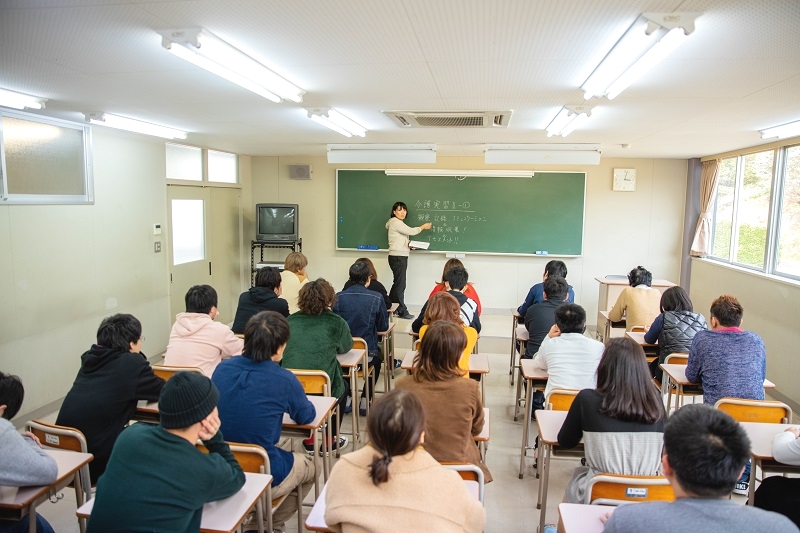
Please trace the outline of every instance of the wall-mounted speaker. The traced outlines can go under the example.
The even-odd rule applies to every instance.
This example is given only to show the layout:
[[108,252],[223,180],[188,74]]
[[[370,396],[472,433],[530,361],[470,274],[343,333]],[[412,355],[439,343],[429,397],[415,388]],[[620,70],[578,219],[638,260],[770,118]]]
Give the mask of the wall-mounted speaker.
[[311,176],[312,170],[310,165],[289,165],[289,175],[290,179],[301,180],[310,180]]

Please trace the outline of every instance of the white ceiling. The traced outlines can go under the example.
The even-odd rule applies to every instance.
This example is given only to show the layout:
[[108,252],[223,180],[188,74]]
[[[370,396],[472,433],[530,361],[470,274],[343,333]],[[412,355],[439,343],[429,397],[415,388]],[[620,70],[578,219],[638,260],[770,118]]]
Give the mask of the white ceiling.
[[[418,142],[436,143],[440,155],[480,155],[485,143],[599,143],[605,156],[684,158],[697,157],[764,143],[756,130],[800,119],[800,0],[0,0],[0,87],[48,98],[45,114],[80,121],[84,112],[109,112],[188,130],[190,144],[254,155],[324,155],[326,143],[373,143]],[[579,86],[640,12],[702,12],[687,43],[614,100],[597,100],[592,119],[565,139],[547,138],[544,129],[562,105],[584,104]],[[307,91],[303,103],[273,103],[180,60],[162,48],[158,29],[203,27],[241,49]],[[381,113],[385,110],[426,111],[514,110],[508,129],[402,129]],[[307,119],[303,107],[335,107],[369,129],[366,138],[352,141]]]

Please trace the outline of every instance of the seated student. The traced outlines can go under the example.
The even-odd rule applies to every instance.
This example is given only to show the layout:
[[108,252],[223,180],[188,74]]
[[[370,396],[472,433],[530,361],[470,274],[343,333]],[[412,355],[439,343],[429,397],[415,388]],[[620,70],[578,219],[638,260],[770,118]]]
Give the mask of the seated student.
[[[696,333],[690,347],[689,356],[685,372],[688,381],[702,385],[704,403],[712,406],[723,397],[763,400],[766,365],[766,351],[763,341],[756,333],[745,331],[739,328],[742,322],[743,308],[737,299],[730,295],[723,295],[713,301],[710,310],[711,330],[703,330]],[[745,495],[749,488],[750,463],[748,462],[744,473],[734,489],[734,493]]]
[[484,472],[486,482],[492,481],[491,475],[486,465],[480,463],[479,452],[473,438],[483,430],[484,415],[479,386],[476,381],[461,379],[463,372],[457,365],[466,344],[466,336],[462,326],[446,321],[438,321],[429,326],[415,358],[412,373],[397,380],[395,387],[412,391],[417,395],[424,408],[427,424],[424,448],[439,462],[467,462],[479,466]]
[[[576,304],[563,303],[556,308],[554,315],[555,324],[552,325],[533,360],[534,367],[546,370],[549,376],[545,390],[545,397],[554,389],[594,389],[596,384],[596,376],[604,349],[603,344],[584,335],[585,330],[586,314],[582,307]],[[533,308],[543,304],[536,304]]]
[[[388,315],[383,301],[379,294],[368,289],[371,284],[371,276],[369,267],[365,262],[357,261],[350,267],[349,272],[350,287],[337,294],[332,310],[347,322],[352,336],[362,338],[366,341],[368,349],[368,366],[374,369],[370,385],[370,403],[374,394],[375,384],[380,372],[381,351],[378,342],[378,332],[387,330],[389,326]],[[366,417],[366,385],[362,391],[359,407],[359,414]]]
[[374,531],[395,532],[432,531],[446,533],[480,533],[486,522],[486,513],[480,501],[469,494],[461,478],[456,472],[446,469],[423,448],[425,440],[425,419],[423,407],[414,393],[403,389],[394,389],[381,397],[371,409],[367,422],[370,445],[345,455],[334,465],[327,484],[325,522],[334,531]]
[[164,364],[168,366],[189,367],[199,367],[209,379],[223,356],[232,356],[242,354],[243,342],[227,325],[214,321],[219,315],[217,294],[214,288],[208,285],[195,285],[188,290],[185,298],[186,312],[177,314],[170,333],[169,341],[164,357]]
[[[373,263],[369,258],[364,257],[356,259],[356,262],[363,262],[369,267],[370,273],[370,282],[367,288],[372,291],[379,293],[383,299],[387,310],[391,308],[392,304],[385,287],[382,283],[378,281],[378,277],[377,272]],[[349,278],[343,286],[343,291],[346,290],[354,284]]]
[[543,301],[529,307],[524,317],[524,323],[529,335],[525,353],[521,357],[531,359],[538,351],[542,342],[547,336],[555,322],[555,310],[564,302],[567,297],[568,284],[564,278],[555,276],[547,277],[543,283],[545,288]]
[[[220,424],[217,408],[219,393],[209,379],[196,373],[178,372],[166,383],[159,399],[160,424],[136,423],[124,430],[116,443],[105,474],[98,483],[94,505],[86,533],[107,533],[139,531],[189,532],[199,530],[203,505],[208,502],[224,499],[238,492],[244,484],[245,476],[219,430]],[[201,439],[210,453],[203,453],[194,446]]]
[[[794,524],[800,527],[800,479],[780,476],[771,476],[764,479],[755,492],[754,505],[762,509],[779,513],[791,519]],[[800,427],[790,427],[775,436],[773,442],[773,456],[778,462],[790,465],[800,466]]]
[[[544,301],[544,281],[549,277],[554,277],[567,278],[567,268],[564,262],[559,260],[551,260],[546,264],[542,279],[542,283],[538,283],[532,286],[527,295],[523,303],[518,307],[517,311],[520,316],[525,317],[530,306]],[[574,303],[574,292],[572,286],[568,286],[568,291],[567,302]]]
[[665,426],[661,464],[663,474],[669,481],[675,494],[675,501],[640,503],[616,507],[605,523],[604,533],[669,533],[687,531],[718,533],[737,531],[781,533],[795,533],[799,530],[784,516],[731,501],[730,494],[749,456],[750,442],[744,430],[735,420],[725,413],[706,405],[696,404],[683,407],[670,416]]
[[97,343],[81,356],[81,367],[70,390],[65,397],[55,424],[77,428],[86,436],[88,451],[95,456],[89,464],[91,482],[95,484],[106,468],[114,443],[134,414],[138,400],[156,401],[164,385],[164,380],[156,376],[142,351],[142,326],[138,319],[128,314],[117,314],[103,319],[97,331]]
[[609,320],[614,322],[625,321],[626,331],[630,331],[635,326],[645,326],[653,323],[659,312],[661,294],[658,290],[651,287],[652,279],[652,274],[641,265],[629,271],[628,278],[630,286],[623,289],[612,309],[608,312]]
[[306,256],[299,252],[292,252],[285,257],[284,269],[282,276],[282,297],[287,301],[290,314],[297,312],[299,308],[298,303],[299,292],[302,286],[309,282],[306,270],[308,263]]
[[661,313],[653,322],[645,334],[645,342],[652,344],[659,343],[659,357],[651,363],[651,372],[654,377],[661,377],[659,365],[664,363],[667,356],[675,352],[688,353],[693,339],[696,333],[707,328],[706,321],[701,314],[693,312],[692,302],[684,289],[678,286],[667,288],[661,297],[660,304]]
[[[302,285],[298,299],[299,311],[290,315],[287,320],[290,326],[291,334],[284,352],[281,366],[288,369],[324,370],[330,378],[332,389],[331,395],[339,400],[340,409],[344,408],[350,383],[343,379],[343,371],[335,355],[348,352],[354,346],[348,323],[330,310],[337,298],[333,288],[323,277]],[[343,436],[334,440],[333,447],[344,448],[347,444],[347,438]],[[313,440],[305,441],[306,450],[313,451]],[[334,436],[336,435],[338,424],[335,415],[332,425]]]
[[255,286],[244,292],[240,296],[236,313],[231,329],[236,334],[243,334],[247,321],[258,312],[268,310],[277,312],[286,317],[290,314],[287,301],[280,297],[282,293],[281,286],[281,273],[276,267],[263,267],[256,272]]
[[[303,499],[313,484],[316,475],[314,463],[306,453],[292,453],[292,439],[280,439],[284,412],[299,424],[308,424],[315,418],[315,408],[308,399],[298,379],[289,371],[280,367],[280,362],[290,334],[289,325],[284,317],[273,311],[262,311],[252,317],[245,328],[245,347],[242,356],[229,359],[220,363],[213,374],[212,381],[220,392],[218,409],[221,422],[221,430],[229,442],[256,444],[262,446],[269,456],[272,477],[272,499],[291,493],[299,485]],[[295,496],[291,494],[272,516],[275,530],[284,531],[284,522],[293,515],[297,507]]]
[[[462,267],[454,267],[447,271],[445,275],[445,281],[448,287],[446,292],[454,296],[458,301],[460,305],[460,313],[461,319],[464,325],[472,327],[479,333],[481,329],[480,321],[476,303],[464,294],[464,289],[467,285],[468,279],[468,272]],[[419,316],[412,322],[412,331],[418,333],[422,325],[423,320],[428,302],[425,302]]]
[[597,388],[580,391],[572,404],[558,436],[558,445],[566,449],[573,448],[583,439],[585,448],[586,466],[577,467],[567,486],[565,496],[566,503],[583,503],[588,482],[600,472],[624,475],[658,475],[666,414],[659,392],[653,385],[643,350],[639,344],[628,338],[611,338],[607,344],[597,370]]
[[[446,282],[445,280],[447,272],[451,269],[457,267],[464,268],[464,265],[460,259],[452,258],[445,263],[440,281],[436,283],[433,289],[429,295],[429,299],[435,294],[439,292],[443,292],[447,291]],[[482,311],[481,302],[473,284],[467,283],[463,291],[464,294],[475,302],[477,306],[477,312],[479,316]]]
[[478,338],[478,333],[474,328],[464,325],[461,319],[459,304],[455,297],[446,292],[439,292],[430,297],[423,319],[423,324],[419,332],[419,339],[423,338],[429,326],[438,321],[443,320],[451,322],[462,327],[467,337],[467,343],[463,351],[460,359],[458,363],[459,368],[464,371],[464,377],[469,378],[469,365],[471,354],[474,348]]
[[[0,451],[0,486],[17,487],[48,485],[56,481],[58,470],[56,461],[42,449],[38,440],[32,433],[19,434],[10,421],[19,411],[24,397],[24,389],[19,377],[0,372]],[[5,533],[29,532],[29,515],[19,520],[0,520],[0,532]],[[54,533],[53,527],[38,513],[36,519],[36,533]]]

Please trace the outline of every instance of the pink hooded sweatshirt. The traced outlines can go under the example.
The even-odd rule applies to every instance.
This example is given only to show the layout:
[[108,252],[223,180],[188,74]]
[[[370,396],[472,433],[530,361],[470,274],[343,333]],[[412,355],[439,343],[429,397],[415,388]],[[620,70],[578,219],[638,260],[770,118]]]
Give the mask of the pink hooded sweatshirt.
[[224,324],[216,322],[207,314],[182,312],[176,315],[176,320],[170,333],[169,343],[165,354],[164,364],[168,366],[184,366],[200,368],[209,379],[224,355],[229,356],[240,355],[243,350],[243,340],[235,336],[231,329]]

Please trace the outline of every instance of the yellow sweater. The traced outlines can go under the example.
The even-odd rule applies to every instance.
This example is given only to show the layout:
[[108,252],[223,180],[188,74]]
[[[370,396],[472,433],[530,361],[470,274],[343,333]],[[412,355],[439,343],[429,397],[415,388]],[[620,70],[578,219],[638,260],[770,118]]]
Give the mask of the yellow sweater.
[[[469,378],[469,367],[470,357],[478,338],[478,333],[474,328],[467,326],[463,326],[467,337],[467,345],[459,361],[459,367],[465,371],[464,377]],[[428,325],[423,325],[420,329],[419,334],[419,338],[422,339],[424,334],[428,327]]]
[[659,290],[650,287],[642,286],[635,287],[627,287],[623,290],[614,306],[609,312],[609,320],[616,321],[622,320],[624,314],[626,322],[626,331],[630,331],[635,326],[650,326],[660,313],[660,306],[661,294]]

